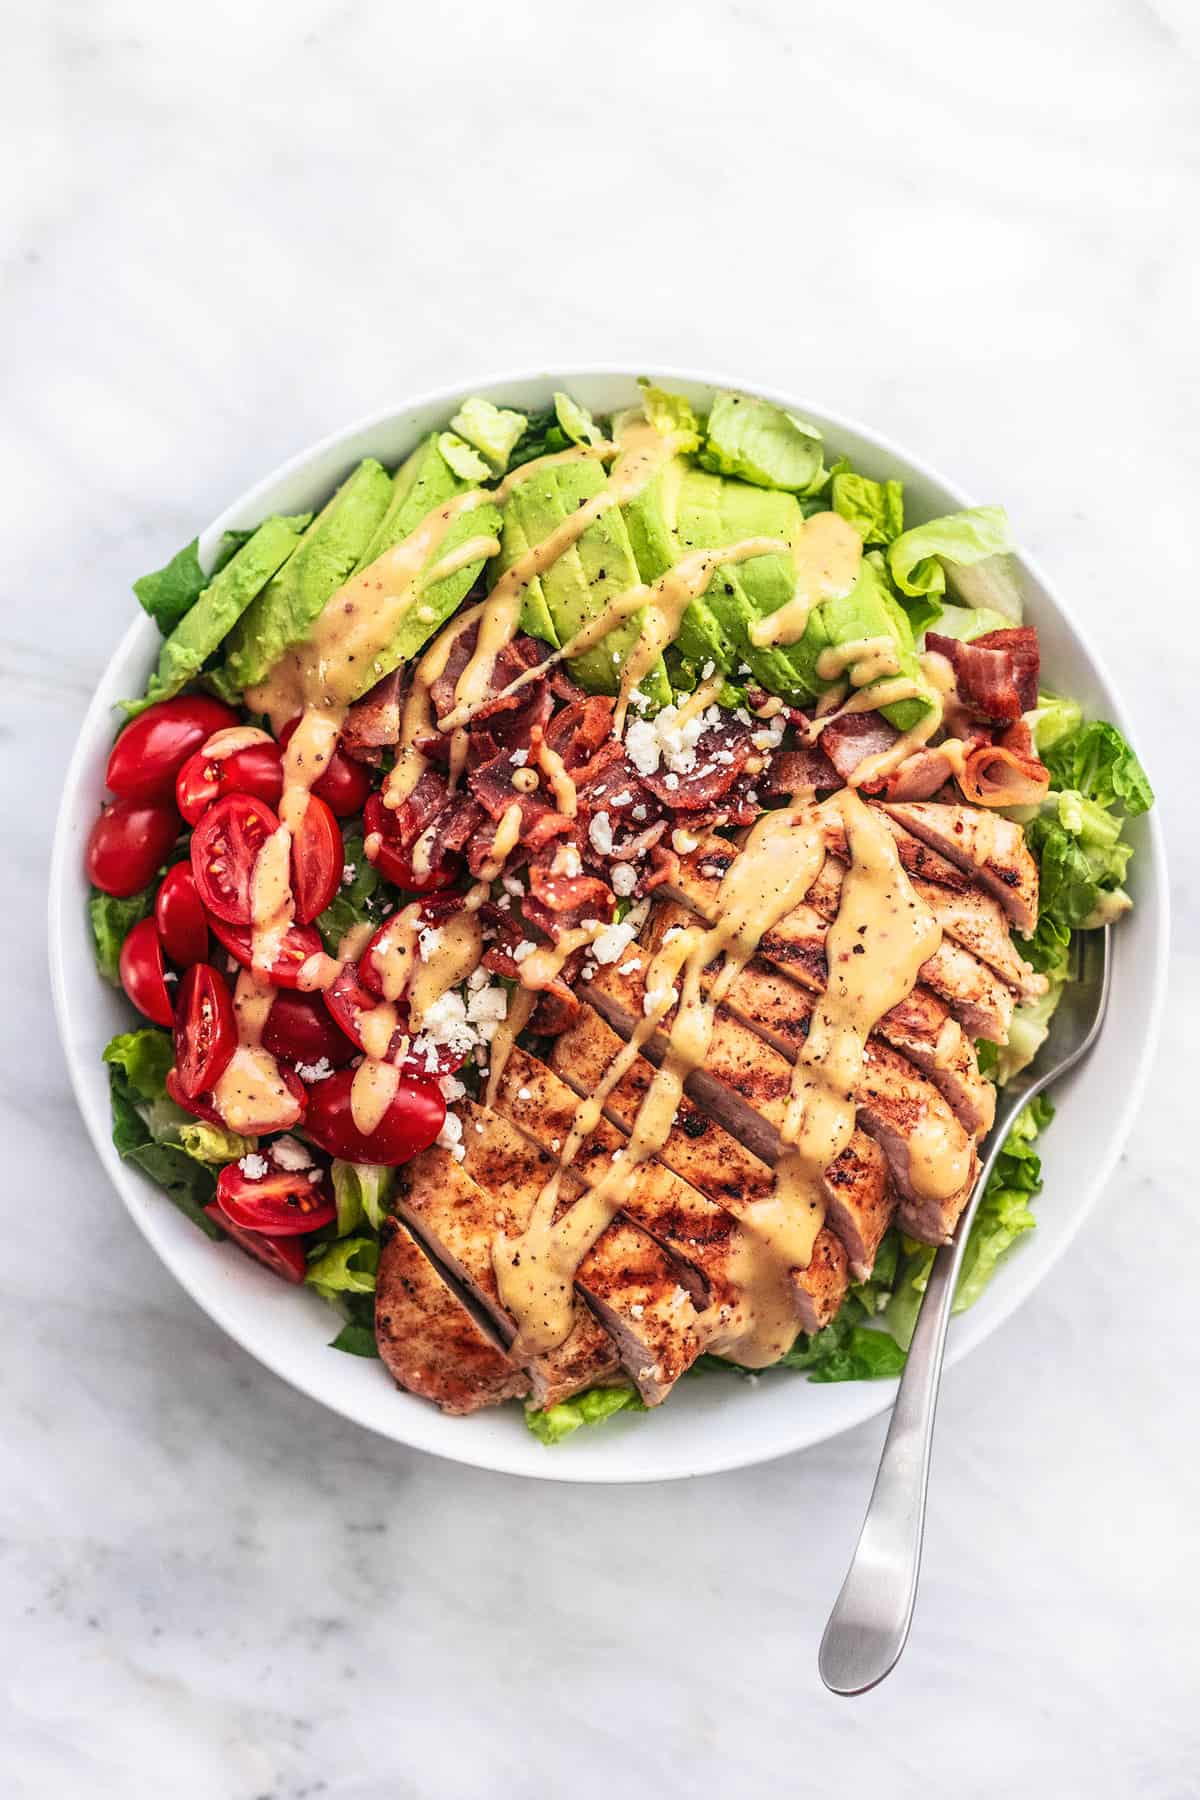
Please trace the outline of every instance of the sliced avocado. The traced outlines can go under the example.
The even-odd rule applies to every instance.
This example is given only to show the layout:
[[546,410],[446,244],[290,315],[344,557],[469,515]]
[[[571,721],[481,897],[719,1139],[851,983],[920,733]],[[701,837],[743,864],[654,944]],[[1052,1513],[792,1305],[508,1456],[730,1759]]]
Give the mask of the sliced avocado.
[[298,521],[272,516],[255,531],[201,593],[161,647],[158,665],[142,700],[123,703],[131,718],[157,701],[173,696],[200,672],[205,662],[216,652],[281,566],[286,567],[301,540]]
[[[540,577],[535,577],[523,590],[520,623],[521,630],[558,648],[559,640],[545,596]],[[530,545],[518,508],[510,498],[504,509],[500,556],[496,564],[496,574],[502,572],[527,553]]]
[[[421,591],[418,605],[409,608],[396,634],[387,648],[374,658],[354,698],[360,697],[384,675],[414,658],[425,643],[453,613],[468,593],[484,566],[484,558],[479,558]],[[500,538],[501,515],[498,507],[489,502],[462,513],[453,519],[443,538],[424,565],[428,569],[444,559],[456,548],[474,538]]]
[[438,449],[438,433],[431,433],[413,451],[396,472],[384,512],[362,548],[354,572],[367,566],[388,549],[408,535],[434,507],[464,491],[468,484],[453,472]]
[[392,488],[390,477],[377,461],[368,458],[355,469],[312,523],[293,554],[245,612],[231,637],[221,680],[227,689],[244,689],[261,682],[284,653],[293,645],[304,640],[328,599],[354,569],[362,551],[384,514]]
[[[688,465],[678,456],[622,510],[642,580],[651,584],[677,562],[681,554],[677,534],[679,496]],[[722,628],[705,595],[688,606],[675,643],[681,657],[703,669],[711,660],[726,674],[732,673],[736,664],[735,646]]]
[[[890,636],[897,641],[899,672],[926,687],[915,652],[913,636],[906,613],[889,590],[875,554],[863,559],[856,584],[848,595],[825,601],[810,613],[805,632],[793,652],[811,691],[821,693],[834,684],[818,676],[815,665],[824,648],[878,636]],[[930,708],[931,700],[912,698],[880,708],[883,716],[901,732],[912,729]],[[864,693],[880,683],[870,683]]]
[[[639,570],[620,509],[613,507],[589,523],[577,543],[560,556],[527,591],[521,622],[529,630],[540,606],[548,612],[557,643],[564,643],[619,596],[640,583]],[[598,461],[587,459],[540,469],[516,487],[506,507],[506,539],[500,568],[509,567],[515,556],[516,532],[510,545],[507,527],[510,517],[530,547],[538,544],[604,487],[607,476]],[[612,693],[618,690],[621,667],[639,638],[643,615],[636,613],[609,634],[597,646],[569,664],[572,675],[590,691]],[[642,691],[658,704],[664,704],[672,697],[662,661],[641,682]]]

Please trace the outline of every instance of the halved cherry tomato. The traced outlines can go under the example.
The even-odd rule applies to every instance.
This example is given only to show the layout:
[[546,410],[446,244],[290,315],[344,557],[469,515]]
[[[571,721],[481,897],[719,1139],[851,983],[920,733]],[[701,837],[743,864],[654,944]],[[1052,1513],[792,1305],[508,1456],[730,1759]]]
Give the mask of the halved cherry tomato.
[[142,920],[129,931],[122,946],[119,959],[119,972],[122,985],[128,997],[139,1011],[159,1025],[172,1026],[174,1019],[174,1011],[165,976],[162,947],[153,917]]
[[111,895],[124,898],[147,886],[169,853],[181,826],[175,807],[161,802],[120,798],[105,807],[91,829],[86,852],[86,871],[93,885]]
[[262,1035],[262,1045],[278,1058],[307,1066],[319,1064],[323,1059],[334,1067],[344,1066],[355,1057],[356,1047],[337,1026],[318,994],[279,991],[273,1000]]
[[215,732],[238,725],[236,713],[216,700],[202,695],[185,695],[154,704],[124,728],[111,750],[105,776],[110,791],[127,798],[173,797],[176,774],[185,761]]
[[362,982],[356,963],[345,963],[331,986],[324,990],[323,997],[325,1004],[335,1023],[360,1052],[364,1049],[361,1033],[361,1013],[372,1011],[379,1003],[378,996],[370,991]]
[[200,898],[211,917],[233,924],[249,925],[252,916],[251,901],[254,864],[265,842],[279,827],[279,819],[265,804],[249,795],[232,795],[220,800],[205,814],[192,836],[191,861]]
[[[371,790],[369,774],[362,766],[335,747],[324,773],[312,786],[311,791],[326,803],[338,819],[351,818],[361,812]],[[279,736],[280,747],[285,749],[299,724],[298,717],[286,723]]]
[[344,867],[344,850],[341,832],[333,813],[325,802],[313,794],[309,794],[302,822],[292,841],[292,883],[297,923],[308,924],[328,906],[339,890]]
[[[339,1027],[361,1051],[364,1047],[360,1015],[380,1005],[380,996],[365,984],[361,964],[347,963],[324,995],[325,1004]],[[432,1045],[428,1039],[421,1039],[420,1047],[412,1046],[398,1063],[403,1076],[426,1081],[455,1072],[466,1060],[467,1052],[446,1044]],[[406,1009],[402,1001],[397,1004],[397,1026],[389,1046],[389,1055],[394,1058],[409,1029]]]
[[[306,1107],[306,1090],[294,1071],[286,1064],[276,1064],[280,1081],[286,1093],[286,1101],[281,1112],[255,1120],[240,1120],[234,1129],[251,1136],[270,1131],[287,1130],[299,1125],[304,1118]],[[206,1090],[195,1096],[186,1096],[179,1081],[177,1069],[168,1070],[166,1085],[168,1095],[192,1115],[224,1128],[229,1129],[228,1122],[217,1107],[213,1091]]]
[[269,1270],[291,1284],[298,1285],[304,1281],[308,1262],[300,1237],[272,1237],[259,1232],[247,1231],[236,1225],[215,1201],[204,1207],[205,1214],[221,1227],[243,1250]]
[[[297,987],[300,970],[312,956],[322,954],[322,942],[315,928],[295,925],[288,928],[269,970],[262,971],[278,987],[293,989]],[[210,923],[213,933],[241,966],[248,969],[252,967],[252,932],[248,925],[233,925],[211,918]]]
[[269,1168],[260,1178],[247,1175],[238,1162],[223,1167],[218,1178],[216,1202],[223,1214],[242,1230],[289,1237],[307,1234],[333,1222],[337,1210],[324,1169],[315,1163],[309,1168],[290,1171],[277,1166],[268,1150],[261,1153]]
[[208,922],[200,901],[190,863],[180,861],[169,869],[160,886],[155,903],[155,921],[164,949],[172,961],[183,967],[205,960],[208,952]]
[[380,795],[374,792],[364,805],[363,824],[367,839],[378,838],[380,842],[367,852],[368,858],[385,879],[402,889],[413,892],[433,892],[451,885],[458,877],[462,858],[451,856],[429,874],[418,876],[413,869],[411,850],[403,847],[395,840],[394,813],[386,807]]
[[273,808],[279,804],[283,783],[281,752],[276,744],[260,741],[221,757],[209,757],[202,748],[191,755],[178,771],[175,787],[176,802],[185,820],[194,826],[218,799],[231,794],[250,794]]
[[367,1136],[355,1126],[351,1108],[352,1071],[345,1069],[309,1089],[305,1129],[314,1142],[331,1155],[345,1160],[392,1165],[403,1163],[434,1142],[442,1128],[447,1108],[438,1086],[402,1077],[381,1123]]
[[224,1121],[213,1103],[211,1092],[194,1097],[185,1094],[179,1082],[176,1069],[172,1067],[168,1070],[165,1081],[166,1090],[170,1099],[193,1116],[224,1129]]
[[197,962],[187,971],[180,984],[174,1019],[175,1068],[180,1087],[189,1098],[194,1098],[211,1090],[231,1059],[238,1042],[237,1028],[229,989],[220,973],[208,963]]

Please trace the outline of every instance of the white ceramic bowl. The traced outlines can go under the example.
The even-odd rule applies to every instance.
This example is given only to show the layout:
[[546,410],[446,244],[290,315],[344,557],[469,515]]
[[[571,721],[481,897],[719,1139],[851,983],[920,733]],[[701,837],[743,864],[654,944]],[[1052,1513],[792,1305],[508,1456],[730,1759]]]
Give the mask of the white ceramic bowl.
[[[103,1045],[131,1022],[130,1009],[95,973],[86,916],[85,838],[102,796],[116,701],[141,690],[157,653],[157,632],[149,618],[136,618],[106,668],[84,721],[66,780],[52,863],[49,923],[51,971],[59,1026],[78,1101],[102,1162],[136,1224],[189,1293],[236,1341],[284,1379],[341,1414],[402,1443],[481,1467],[556,1480],[624,1482],[677,1478],[756,1463],[824,1440],[889,1407],[895,1383],[816,1385],[784,1372],[751,1385],[721,1374],[686,1382],[657,1414],[621,1417],[548,1450],[528,1433],[515,1406],[455,1420],[393,1387],[381,1364],[328,1350],[337,1321],[317,1297],[279,1284],[231,1245],[214,1245],[191,1226],[149,1180],[121,1162],[111,1143]],[[1115,1161],[1135,1114],[1154,1043],[1165,982],[1168,941],[1166,867],[1160,831],[1153,813],[1130,828],[1138,849],[1131,868],[1136,909],[1116,933],[1116,960],[1109,1025],[1086,1067],[1054,1093],[1059,1115],[1043,1146],[1046,1189],[1037,1206],[1038,1229],[1021,1240],[980,1303],[952,1326],[949,1355],[954,1361],[987,1337],[1048,1274],[1074,1236]],[[231,505],[200,537],[205,561],[227,528],[252,526],[268,514],[316,508],[351,466],[368,453],[393,466],[472,391],[523,408],[546,405],[554,388],[566,388],[598,414],[635,400],[635,381],[629,373],[589,369],[473,382],[412,401],[338,433],[292,459]],[[1028,618],[1039,627],[1048,686],[1077,696],[1089,713],[1129,727],[1112,682],[1039,570],[1021,559]],[[830,445],[872,476],[902,478],[910,523],[972,503],[963,492],[879,436],[801,400],[766,395],[820,425]],[[741,384],[661,372],[664,383],[706,403],[715,387]]]

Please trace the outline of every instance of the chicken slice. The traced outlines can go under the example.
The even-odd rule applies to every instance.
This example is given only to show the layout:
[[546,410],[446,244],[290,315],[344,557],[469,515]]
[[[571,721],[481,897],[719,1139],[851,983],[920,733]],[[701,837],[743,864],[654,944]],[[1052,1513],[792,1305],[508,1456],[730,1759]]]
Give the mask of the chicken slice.
[[977,880],[998,899],[1017,929],[1028,936],[1036,929],[1038,905],[1038,870],[1020,825],[988,809],[926,802],[893,802],[880,805],[881,810],[930,847]]
[[[818,1245],[808,1269],[794,1273],[804,1330],[817,1331],[834,1316],[844,1294],[847,1272],[855,1281],[868,1278],[878,1246],[894,1212],[897,1198],[890,1186],[882,1153],[872,1139],[857,1131],[848,1147],[826,1173],[827,1223],[821,1236],[834,1235],[834,1246]],[[685,1094],[670,1133],[659,1155],[662,1162],[735,1216],[773,1191],[773,1171]],[[587,1007],[567,1030],[553,1041],[551,1064],[581,1096],[593,1093],[624,1041],[595,1011]],[[654,1073],[654,1066],[639,1056],[609,1096],[605,1114],[625,1131],[631,1128]]]
[[464,1415],[529,1393],[530,1378],[485,1331],[398,1218],[388,1217],[381,1228],[375,1304],[375,1331],[381,1359],[400,1387],[439,1406],[446,1413]]

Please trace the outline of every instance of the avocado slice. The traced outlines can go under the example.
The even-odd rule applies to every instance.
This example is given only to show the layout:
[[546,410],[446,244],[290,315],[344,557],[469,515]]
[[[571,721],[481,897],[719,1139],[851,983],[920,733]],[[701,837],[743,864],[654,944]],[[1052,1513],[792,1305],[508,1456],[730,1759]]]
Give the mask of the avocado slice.
[[438,433],[432,433],[417,446],[396,471],[384,512],[365,543],[353,571],[361,570],[410,533],[433,508],[463,492],[468,484],[453,472],[438,449]]
[[[823,649],[860,639],[887,635],[895,639],[898,649],[899,672],[925,687],[907,614],[888,588],[877,552],[864,557],[857,581],[848,595],[825,601],[810,614],[804,634],[793,651],[807,685],[817,694],[834,685],[818,676],[815,665]],[[929,710],[932,700],[914,698],[893,703],[880,709],[884,717],[901,732],[910,731]],[[866,692],[892,678],[884,676],[861,691]]]
[[[639,570],[620,509],[614,507],[591,521],[577,542],[525,590],[521,626],[543,636],[546,614],[553,629],[552,643],[562,644],[600,614],[613,600],[640,582]],[[540,468],[517,486],[507,502],[504,543],[497,573],[512,565],[522,539],[526,548],[535,546],[605,487],[606,475],[598,461],[587,459]],[[572,674],[588,691],[610,693],[618,691],[621,667],[639,639],[643,615],[637,612],[607,635],[602,642],[568,665]],[[641,688],[655,704],[666,704],[672,696],[662,661],[642,681]]]
[[131,718],[156,702],[175,695],[196,676],[281,567],[286,567],[300,540],[301,521],[274,516],[266,520],[212,579],[162,645],[157,668],[141,700],[122,703]]
[[[678,456],[623,509],[626,525],[643,582],[654,582],[679,560],[681,553],[677,536],[679,496],[688,465]],[[721,626],[705,594],[691,603],[684,615],[676,641],[680,655],[702,669],[711,661],[725,674],[732,674],[736,664],[736,647]]]
[[354,470],[308,528],[295,551],[243,615],[231,637],[220,679],[223,691],[243,690],[262,681],[282,655],[293,645],[304,639],[327,601],[352,571],[387,509],[393,483],[383,466],[373,459],[367,459]]

